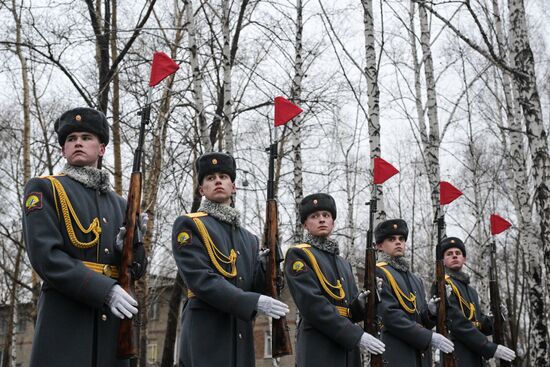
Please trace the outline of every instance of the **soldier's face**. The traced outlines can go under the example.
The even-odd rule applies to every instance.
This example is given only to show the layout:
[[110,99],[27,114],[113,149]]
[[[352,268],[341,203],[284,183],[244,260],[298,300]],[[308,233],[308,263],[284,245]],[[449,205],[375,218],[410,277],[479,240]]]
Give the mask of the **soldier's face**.
[[223,173],[214,173],[204,177],[202,183],[199,187],[199,191],[202,196],[204,196],[211,201],[221,204],[225,204],[229,205],[231,202],[231,197],[236,191],[236,186],[231,180],[230,175]]
[[105,145],[101,143],[98,137],[94,134],[86,132],[73,132],[67,136],[66,140],[62,148],[62,152],[63,156],[70,165],[81,167],[87,166],[92,167],[97,167],[98,159],[105,154]]
[[454,270],[461,270],[467,258],[463,255],[461,250],[457,248],[451,248],[446,250],[444,254],[443,260],[445,267]]
[[314,236],[327,237],[331,234],[334,227],[334,220],[331,213],[324,210],[320,210],[312,213],[307,217],[304,223],[304,227],[310,234]]
[[387,238],[382,242],[378,245],[378,249],[389,255],[393,257],[397,257],[404,256],[406,247],[406,241],[404,236],[400,235],[394,235]]

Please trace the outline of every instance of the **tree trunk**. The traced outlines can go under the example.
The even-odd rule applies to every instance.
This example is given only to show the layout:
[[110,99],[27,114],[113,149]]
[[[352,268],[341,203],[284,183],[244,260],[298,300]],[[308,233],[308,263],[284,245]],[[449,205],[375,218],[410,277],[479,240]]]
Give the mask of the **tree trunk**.
[[190,56],[190,64],[192,72],[193,88],[193,96],[195,108],[195,124],[199,127],[200,135],[200,139],[203,143],[204,152],[212,151],[212,145],[210,140],[208,137],[208,127],[205,114],[202,86],[203,80],[203,74],[199,64],[198,49],[196,39],[196,29],[193,6],[191,0],[185,0],[184,3],[186,14],[186,21],[188,33],[188,41]]
[[[378,84],[378,62],[375,48],[373,0],[361,0],[362,6],[364,11],[363,20],[364,26],[365,48],[366,64],[364,72],[367,83],[368,107],[368,126],[371,164],[371,174],[374,175],[372,163],[375,157],[381,157],[380,126],[380,110],[379,106],[380,92]],[[383,194],[382,185],[377,185],[377,201],[376,205],[377,211],[375,215],[375,224],[386,219],[386,215]]]
[[[427,109],[429,124],[429,131],[421,132],[421,136],[424,150],[423,154],[428,178],[431,190],[431,198],[433,211],[434,215],[440,211],[439,190],[440,174],[439,157],[440,137],[439,130],[438,109],[436,93],[436,85],[434,73],[433,62],[430,45],[431,32],[426,10],[423,6],[419,6],[419,16],[421,32],[420,42],[423,54],[423,58],[425,74],[427,98]],[[437,244],[437,226],[434,225],[430,243],[430,253],[433,253],[434,244]]]
[[[121,154],[120,120],[120,85],[119,74],[115,73],[113,77],[113,87],[112,110],[112,136],[111,143],[113,148],[114,162],[114,189],[117,194],[122,195],[122,177]],[[117,0],[111,0],[111,23],[112,31],[110,39],[111,49],[111,57],[113,62],[118,58],[117,37]]]
[[[515,179],[516,197],[515,207],[525,239],[523,243],[527,246],[526,252],[529,269],[529,295],[531,307],[531,332],[533,343],[530,352],[531,364],[539,366],[548,365],[548,344],[549,340],[547,320],[544,316],[547,310],[545,306],[543,273],[539,255],[542,249],[547,275],[550,270],[549,236],[550,232],[550,201],[548,183],[550,164],[548,149],[547,136],[542,119],[542,109],[537,89],[534,61],[527,34],[524,5],[522,0],[509,0],[508,5],[510,21],[510,53],[511,65],[524,75],[514,74],[514,83],[517,88],[517,100],[523,112],[533,167],[531,171],[535,190],[535,201],[540,219],[540,233],[536,234],[537,230],[531,217],[528,187],[528,178],[526,172],[522,130],[518,114],[513,108],[513,101],[510,90],[507,96],[507,106],[511,130],[510,139],[511,161]],[[503,38],[501,30],[499,44],[503,45]],[[510,78],[505,74],[505,82],[507,82]]]
[[232,83],[231,79],[232,75],[232,65],[230,51],[230,29],[229,25],[230,11],[230,0],[222,0],[222,22],[223,44],[222,56],[223,70],[223,128],[224,146],[223,150],[233,155],[234,148],[233,143],[232,116]]
[[[27,62],[26,58],[20,45],[22,41],[21,30],[22,26],[21,21],[21,8],[16,4],[16,0],[12,0],[10,9],[15,23],[16,39],[16,54],[19,60],[21,67],[21,80],[23,92],[23,182],[26,183],[30,178],[30,127],[30,89]],[[1,365],[15,367],[17,358],[16,339],[17,316],[18,286],[21,270],[21,264],[24,247],[20,245],[17,249],[12,277],[7,279],[9,288],[8,319],[6,334],[4,338],[3,355]],[[35,276],[33,280],[38,280]]]
[[[303,231],[299,209],[300,203],[303,198],[303,167],[301,149],[301,127],[303,119],[299,114],[291,123],[292,146],[294,167],[293,174],[293,182],[295,221],[293,239],[294,243],[301,243]],[[303,33],[303,7],[302,0],[296,0],[296,20],[295,51],[294,74],[290,96],[291,100],[297,105],[301,104],[302,85],[303,73],[303,45],[302,41]]]

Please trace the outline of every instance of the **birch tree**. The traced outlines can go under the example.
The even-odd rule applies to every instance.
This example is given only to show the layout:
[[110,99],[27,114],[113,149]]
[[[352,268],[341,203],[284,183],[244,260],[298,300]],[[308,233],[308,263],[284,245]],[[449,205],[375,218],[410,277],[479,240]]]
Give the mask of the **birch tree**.
[[[303,232],[300,213],[299,212],[300,203],[303,198],[303,178],[302,169],[303,171],[301,144],[301,126],[303,122],[303,115],[298,115],[291,123],[292,146],[294,167],[293,174],[293,187],[295,207],[295,211],[294,243],[300,243],[302,239],[302,232]],[[304,75],[303,66],[303,46],[302,42],[303,32],[303,7],[302,0],[296,0],[296,20],[295,18],[296,29],[294,47],[295,54],[294,63],[294,76],[292,80],[292,85],[290,95],[291,100],[298,105],[302,105],[301,93],[302,95],[302,80]]]
[[[381,157],[380,128],[380,110],[379,106],[380,94],[378,83],[378,74],[379,62],[377,59],[375,47],[374,26],[373,0],[361,0],[363,11],[364,37],[365,39],[365,55],[366,65],[364,71],[366,77],[368,102],[368,122],[369,140],[371,163],[372,164],[374,157]],[[375,217],[375,222],[379,222],[386,219],[386,214],[384,204],[382,186],[378,185],[376,189],[377,191],[376,196],[377,200],[376,205],[377,211]],[[372,166],[371,168],[372,174],[374,174]]]
[[[527,34],[523,1],[511,0],[508,2],[510,21],[510,59],[512,67],[522,72],[522,76],[514,74],[515,83],[511,83],[509,74],[505,70],[503,76],[507,115],[510,128],[510,157],[516,192],[515,202],[516,214],[523,230],[524,243],[529,266],[529,296],[531,307],[533,347],[530,351],[531,364],[543,366],[548,364],[548,328],[544,298],[544,287],[543,273],[539,255],[542,248],[547,275],[550,268],[550,201],[548,184],[550,178],[547,136],[542,119],[542,108],[537,90],[534,60]],[[535,188],[535,200],[540,218],[540,240],[537,239],[537,231],[531,215],[531,202],[528,187],[528,179],[525,164],[526,160],[523,143],[524,139],[519,113],[515,107],[515,94],[522,111],[533,164],[532,171]],[[504,39],[501,23],[497,17],[498,44],[500,51],[504,54]],[[498,3],[493,1],[494,14],[499,15]],[[513,85],[518,87],[517,93],[514,93]]]

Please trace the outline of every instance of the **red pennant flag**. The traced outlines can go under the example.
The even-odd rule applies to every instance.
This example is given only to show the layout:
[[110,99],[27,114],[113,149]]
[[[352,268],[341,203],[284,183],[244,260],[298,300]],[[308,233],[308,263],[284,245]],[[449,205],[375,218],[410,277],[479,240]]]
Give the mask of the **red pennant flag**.
[[162,52],[155,52],[153,56],[152,68],[151,69],[149,85],[151,87],[155,86],[168,76],[174,73],[179,69],[179,65],[174,62],[166,53]]
[[275,114],[274,119],[275,127],[286,124],[287,122],[291,120],[302,112],[304,111],[299,107],[283,97],[279,96],[280,97],[275,97],[274,101],[275,109]]
[[373,172],[374,170],[373,176],[374,184],[381,184],[399,172],[395,167],[383,159],[375,156],[374,161],[374,167]]
[[463,193],[451,184],[450,183],[445,181],[441,181],[440,184],[440,203],[441,205],[445,205],[450,203],[463,194]]
[[491,234],[494,235],[498,234],[506,230],[512,226],[512,224],[505,219],[496,214],[491,214],[490,219]]

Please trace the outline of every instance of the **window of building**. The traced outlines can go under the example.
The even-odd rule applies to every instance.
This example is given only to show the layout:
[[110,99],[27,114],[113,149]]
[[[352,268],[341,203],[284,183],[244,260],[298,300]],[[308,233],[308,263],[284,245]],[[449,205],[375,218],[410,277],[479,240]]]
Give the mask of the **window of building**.
[[159,316],[159,302],[157,301],[153,301],[148,309],[148,316],[149,320],[158,320]]
[[2,335],[2,336],[7,334],[8,324],[7,319],[4,318],[0,320],[0,335]]
[[158,350],[157,343],[155,342],[151,343],[150,342],[147,346],[147,362],[151,364],[154,363],[156,363],[158,358]]
[[26,331],[27,323],[27,319],[23,317],[19,319],[16,325],[16,333],[23,333]]
[[269,323],[270,325],[269,329],[264,331],[264,358],[271,358],[272,356],[272,344],[271,327],[271,323]]

